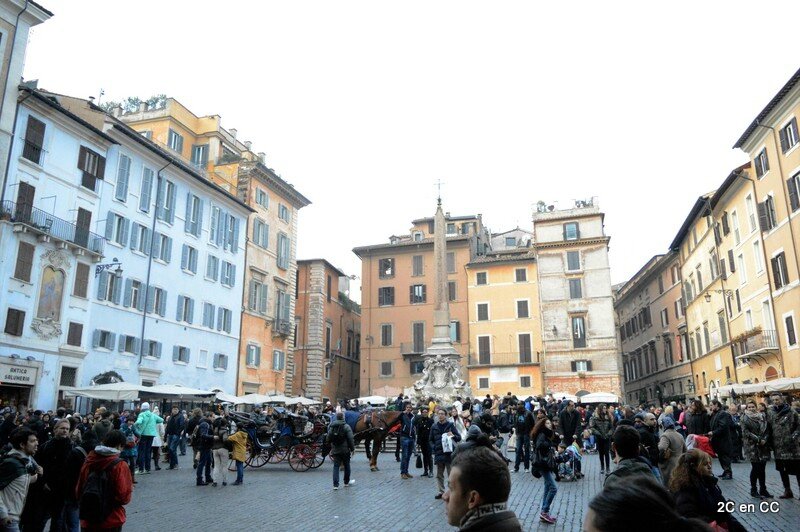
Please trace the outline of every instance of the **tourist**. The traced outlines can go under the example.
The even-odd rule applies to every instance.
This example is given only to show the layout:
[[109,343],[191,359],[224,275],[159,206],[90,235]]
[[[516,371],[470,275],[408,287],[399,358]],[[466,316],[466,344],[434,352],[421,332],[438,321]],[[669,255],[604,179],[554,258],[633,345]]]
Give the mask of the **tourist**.
[[428,407],[423,405],[420,410],[420,415],[416,416],[414,421],[416,432],[416,443],[419,448],[422,455],[423,465],[424,469],[422,477],[433,477],[433,469],[430,439],[430,431],[434,421],[429,415],[428,411]]
[[533,446],[534,450],[533,475],[538,478],[543,478],[545,484],[540,514],[540,521],[550,524],[555,524],[557,519],[550,514],[552,502],[558,490],[556,484],[554,476],[557,470],[557,465],[555,460],[554,435],[551,419],[545,418],[537,422],[530,433],[530,437],[534,442]]
[[409,464],[411,455],[414,449],[416,438],[416,431],[414,422],[415,418],[411,404],[407,403],[403,412],[400,417],[399,443],[400,443],[402,452],[401,467],[401,478],[406,479],[413,478],[413,475],[409,474]]
[[524,408],[524,404],[518,404],[514,420],[514,431],[516,435],[514,473],[519,472],[519,465],[524,462],[524,471],[529,473],[530,463],[530,459],[531,431],[534,425],[534,419],[532,414]]
[[141,474],[150,474],[150,467],[151,451],[154,438],[156,434],[156,425],[163,423],[163,419],[150,411],[150,404],[144,401],[141,405],[141,410],[136,419],[135,425],[140,434],[139,445],[137,450],[138,458],[138,472]]
[[448,419],[446,411],[441,407],[437,413],[437,421],[432,425],[430,433],[430,443],[433,448],[434,454],[434,462],[437,468],[437,482],[438,492],[435,498],[441,499],[445,490],[444,481],[445,470],[449,478],[451,470],[451,461],[455,443],[461,441],[461,436],[459,432],[452,421]]
[[[751,489],[749,494],[753,497],[773,498],[767,490],[765,480],[766,463],[769,459],[770,451],[767,444],[769,439],[768,424],[766,416],[762,413],[758,412],[755,401],[748,399],[744,415],[739,419],[742,433],[743,452],[745,459],[751,463],[750,480]],[[757,490],[757,484],[760,484],[760,491]]]
[[617,483],[604,489],[589,502],[589,506],[584,518],[582,532],[613,532],[645,529],[649,532],[706,532],[711,530],[701,519],[687,519],[676,512],[671,494],[659,483],[653,479],[642,476],[632,478],[629,482]]
[[95,413],[95,422],[92,428],[96,435],[99,441],[103,441],[109,431],[113,430],[113,424],[111,420],[111,412],[104,407],[99,407]]
[[227,486],[227,475],[229,459],[229,452],[225,445],[225,443],[230,434],[230,424],[226,416],[222,415],[216,417],[212,423],[213,442],[212,445],[212,456],[214,464],[214,470],[212,486],[216,488],[220,481],[223,486]]
[[723,480],[729,480],[733,479],[731,465],[733,452],[731,435],[733,427],[731,415],[723,408],[719,400],[715,399],[711,403],[711,410],[712,414],[709,423],[709,431],[707,434],[713,449],[716,454],[723,469],[723,473],[720,478]]
[[507,508],[507,501],[510,493],[511,481],[507,465],[491,447],[492,445],[487,435],[481,435],[476,447],[460,453],[453,460],[453,464],[449,474],[449,489],[443,496],[446,506],[447,519],[450,525],[459,527],[459,532],[521,532],[522,528],[513,511]]
[[497,418],[497,425],[500,436],[500,449],[503,457],[509,462],[508,455],[508,443],[512,433],[513,433],[514,415],[511,405],[509,403],[505,403],[504,409]]
[[[65,506],[64,529],[67,532],[80,532],[79,503],[77,498],[76,489],[79,479],[81,470],[89,453],[100,443],[97,439],[93,431],[88,431],[83,437],[81,443],[74,446],[67,459],[65,467],[65,488],[67,491],[65,499]],[[131,424],[134,420],[129,416],[128,419]],[[134,453],[136,449],[134,446]],[[131,477],[133,480],[133,473]]]
[[653,472],[657,479],[661,481],[661,473],[657,466],[659,457],[658,440],[655,414],[648,412],[636,414],[635,419],[634,428],[638,429],[640,436],[640,442],[645,451],[644,456],[653,468]]
[[683,438],[675,429],[675,422],[671,416],[662,417],[662,425],[663,431],[658,442],[659,460],[658,465],[661,475],[662,483],[668,487],[672,472],[676,466],[681,455],[686,452],[686,445]]
[[178,456],[178,452],[181,441],[186,429],[186,421],[178,406],[173,406],[171,410],[171,414],[167,422],[165,433],[167,440],[169,459],[169,469],[174,470],[179,468]]
[[726,501],[718,485],[718,479],[712,474],[712,460],[708,454],[698,449],[693,449],[682,455],[676,467],[672,473],[669,488],[675,497],[676,509],[681,516],[688,518],[698,518],[708,523],[714,523],[726,530],[733,532],[745,531],[744,527],[720,504]]
[[[121,530],[126,521],[126,514],[124,506],[130,502],[133,489],[129,468],[119,458],[120,453],[125,444],[126,438],[120,431],[111,430],[107,435],[102,445],[98,445],[87,457],[82,467],[76,489],[76,496],[80,504],[81,530],[85,532],[96,532],[114,530]],[[89,495],[85,489],[91,473],[99,473],[104,470],[108,481],[104,483],[104,489],[111,492],[106,494],[107,499],[111,504],[106,515],[102,512],[104,505]]]
[[709,417],[702,402],[695,399],[684,414],[684,421],[683,423],[686,428],[686,435],[695,434],[706,435],[709,431]]
[[466,438],[466,432],[467,430],[462,417],[460,415],[461,411],[454,406],[450,409],[451,421],[455,427],[461,439]]
[[0,513],[0,523],[5,531],[13,532],[19,530],[19,525],[30,485],[35,484],[43,469],[32,459],[38,448],[38,439],[36,433],[28,427],[14,429],[9,436],[9,442],[12,448],[0,461]]
[[600,464],[601,468],[600,473],[602,475],[610,473],[610,451],[611,439],[613,432],[613,424],[605,404],[601,403],[596,409],[589,422],[589,430],[595,438],[597,451],[600,459]]
[[[159,466],[161,449],[165,444],[165,432],[164,424],[163,422],[156,425],[156,431],[151,448],[152,459],[155,471],[160,471],[161,469],[160,464]],[[157,407],[152,411],[156,415],[160,415]]]
[[[197,450],[199,454],[196,472],[196,486],[204,486],[213,482],[211,475],[211,462],[212,460],[211,451],[214,439],[212,428],[212,424],[214,417],[214,413],[209,411],[201,420],[197,428]],[[202,479],[205,473],[205,480]]]
[[43,474],[40,481],[43,491],[43,500],[46,513],[42,516],[44,523],[50,516],[51,522],[51,530],[61,530],[64,520],[64,508],[66,497],[65,483],[66,479],[66,463],[73,447],[73,444],[69,436],[69,420],[63,419],[55,423],[53,430],[53,438],[46,442],[39,448],[36,457],[38,463],[43,469]]
[[769,426],[772,436],[772,442],[776,465],[776,469],[780,474],[781,479],[785,492],[779,498],[786,499],[793,498],[790,482],[790,476],[795,475],[800,488],[800,414],[789,406],[782,394],[778,392],[773,392],[770,397],[772,408],[768,415]]
[[337,413],[334,421],[330,425],[326,437],[327,441],[331,446],[330,455],[334,465],[333,470],[333,490],[339,490],[339,471],[342,466],[344,469],[344,486],[347,487],[354,485],[355,481],[351,479],[351,475],[350,458],[355,449],[354,436],[351,427],[345,422],[343,413]]
[[136,417],[132,416],[127,416],[125,425],[121,426],[121,432],[126,438],[126,443],[119,456],[129,465],[132,481],[136,485],[135,475],[138,456],[138,442],[140,434],[135,426]]
[[639,455],[640,445],[641,440],[639,431],[629,425],[621,425],[616,428],[612,437],[612,451],[615,455],[616,469],[606,476],[603,487],[612,485],[618,482],[627,480],[631,476],[641,475],[655,478],[650,462]]
[[564,443],[568,446],[572,443],[573,439],[579,439],[581,425],[580,414],[577,412],[574,401],[568,400],[566,406],[559,415],[559,423],[564,439]]
[[237,424],[237,429],[235,433],[230,435],[228,439],[232,444],[231,458],[235,461],[237,473],[237,478],[233,485],[243,485],[244,464],[246,457],[246,445],[249,437],[243,424]]

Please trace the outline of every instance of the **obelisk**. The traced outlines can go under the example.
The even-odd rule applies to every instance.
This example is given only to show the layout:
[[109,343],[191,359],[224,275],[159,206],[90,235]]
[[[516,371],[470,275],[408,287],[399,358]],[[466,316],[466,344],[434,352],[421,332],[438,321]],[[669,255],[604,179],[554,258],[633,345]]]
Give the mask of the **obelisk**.
[[470,394],[469,385],[462,380],[460,363],[461,357],[454,347],[450,335],[450,317],[447,293],[446,250],[446,225],[440,197],[438,198],[437,209],[434,219],[434,262],[435,266],[434,277],[434,328],[432,342],[423,355],[424,365],[422,378],[413,385],[419,399],[433,397],[449,404],[456,396],[465,396]]

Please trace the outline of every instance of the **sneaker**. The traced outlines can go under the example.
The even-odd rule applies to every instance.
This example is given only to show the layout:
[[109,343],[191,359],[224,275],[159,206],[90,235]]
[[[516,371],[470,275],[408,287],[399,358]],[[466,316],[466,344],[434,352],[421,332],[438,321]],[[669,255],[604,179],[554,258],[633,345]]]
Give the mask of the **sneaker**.
[[760,498],[760,496],[756,488],[755,487],[751,487],[750,494],[750,496],[756,498]]
[[350,487],[354,485],[356,481],[352,480],[344,484],[346,488],[347,487]]
[[205,486],[208,484],[205,482],[201,481],[197,481],[196,484],[196,486]]
[[605,473],[605,469],[601,469],[600,472],[601,475],[604,475]]
[[146,470],[141,474],[150,474],[150,470]]
[[539,517],[542,522],[550,524],[554,524],[556,523],[556,519],[552,518],[548,513],[542,512]]
[[773,495],[769,493],[766,489],[762,489],[764,490],[759,491],[759,495],[764,498],[773,498]]
[[339,486],[335,485],[333,487],[334,492],[335,490],[339,490]]
[[527,468],[525,468],[524,471],[524,473],[529,473],[529,469]]
[[437,493],[439,494],[435,495],[435,499],[442,499],[443,495],[443,493]]
[[239,480],[235,481],[232,485],[242,485],[243,483],[243,481],[237,481]]

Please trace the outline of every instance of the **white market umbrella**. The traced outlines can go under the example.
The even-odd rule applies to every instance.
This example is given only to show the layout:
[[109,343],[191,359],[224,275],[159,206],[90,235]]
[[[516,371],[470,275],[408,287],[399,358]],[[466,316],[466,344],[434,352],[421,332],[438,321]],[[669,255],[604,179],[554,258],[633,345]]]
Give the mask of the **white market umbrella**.
[[320,401],[304,397],[292,397],[294,398],[289,398],[284,402],[287,406],[300,404],[305,406],[316,405],[322,404],[322,402]]
[[572,400],[573,402],[577,402],[577,396],[562,392],[554,392],[550,395],[556,400]]
[[762,383],[764,387],[764,392],[772,392],[776,391],[781,392],[800,389],[800,378],[780,378]]
[[220,391],[216,392],[216,400],[225,403],[240,404],[241,400],[242,399],[237,396]]
[[149,387],[142,387],[141,392],[153,396],[167,398],[194,399],[212,398],[216,393],[208,390],[187,387],[176,384],[165,384],[163,385],[156,385]]
[[387,398],[383,396],[374,395],[370,396],[360,397],[358,399],[359,404],[383,405],[387,405]]
[[73,388],[65,389],[65,395],[85,397],[92,399],[115,401],[133,401],[137,400],[139,396],[139,392],[146,387],[128,382],[118,382],[114,383],[85,387]]
[[259,405],[267,403],[285,403],[289,398],[280,394],[276,395],[252,394],[248,394],[238,399],[239,404],[255,405]]
[[580,402],[588,404],[591,403],[619,403],[619,398],[615,395],[610,393],[602,392],[596,392],[594,393],[590,393],[580,397]]

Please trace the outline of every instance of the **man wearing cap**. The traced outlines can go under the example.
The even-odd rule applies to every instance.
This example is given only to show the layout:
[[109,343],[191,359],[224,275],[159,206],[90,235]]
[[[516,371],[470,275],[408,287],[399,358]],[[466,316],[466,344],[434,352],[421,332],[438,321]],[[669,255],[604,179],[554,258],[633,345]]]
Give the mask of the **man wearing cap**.
[[414,417],[414,423],[416,428],[417,440],[417,444],[422,454],[424,470],[422,477],[433,477],[433,472],[430,439],[430,431],[433,424],[433,420],[429,415],[429,408],[423,405],[420,410],[420,415]]
[[140,436],[138,447],[138,473],[150,474],[152,449],[152,445],[156,432],[156,424],[163,424],[164,420],[159,416],[150,411],[150,404],[144,401],[141,405],[141,411],[136,420],[134,426],[139,430]]

